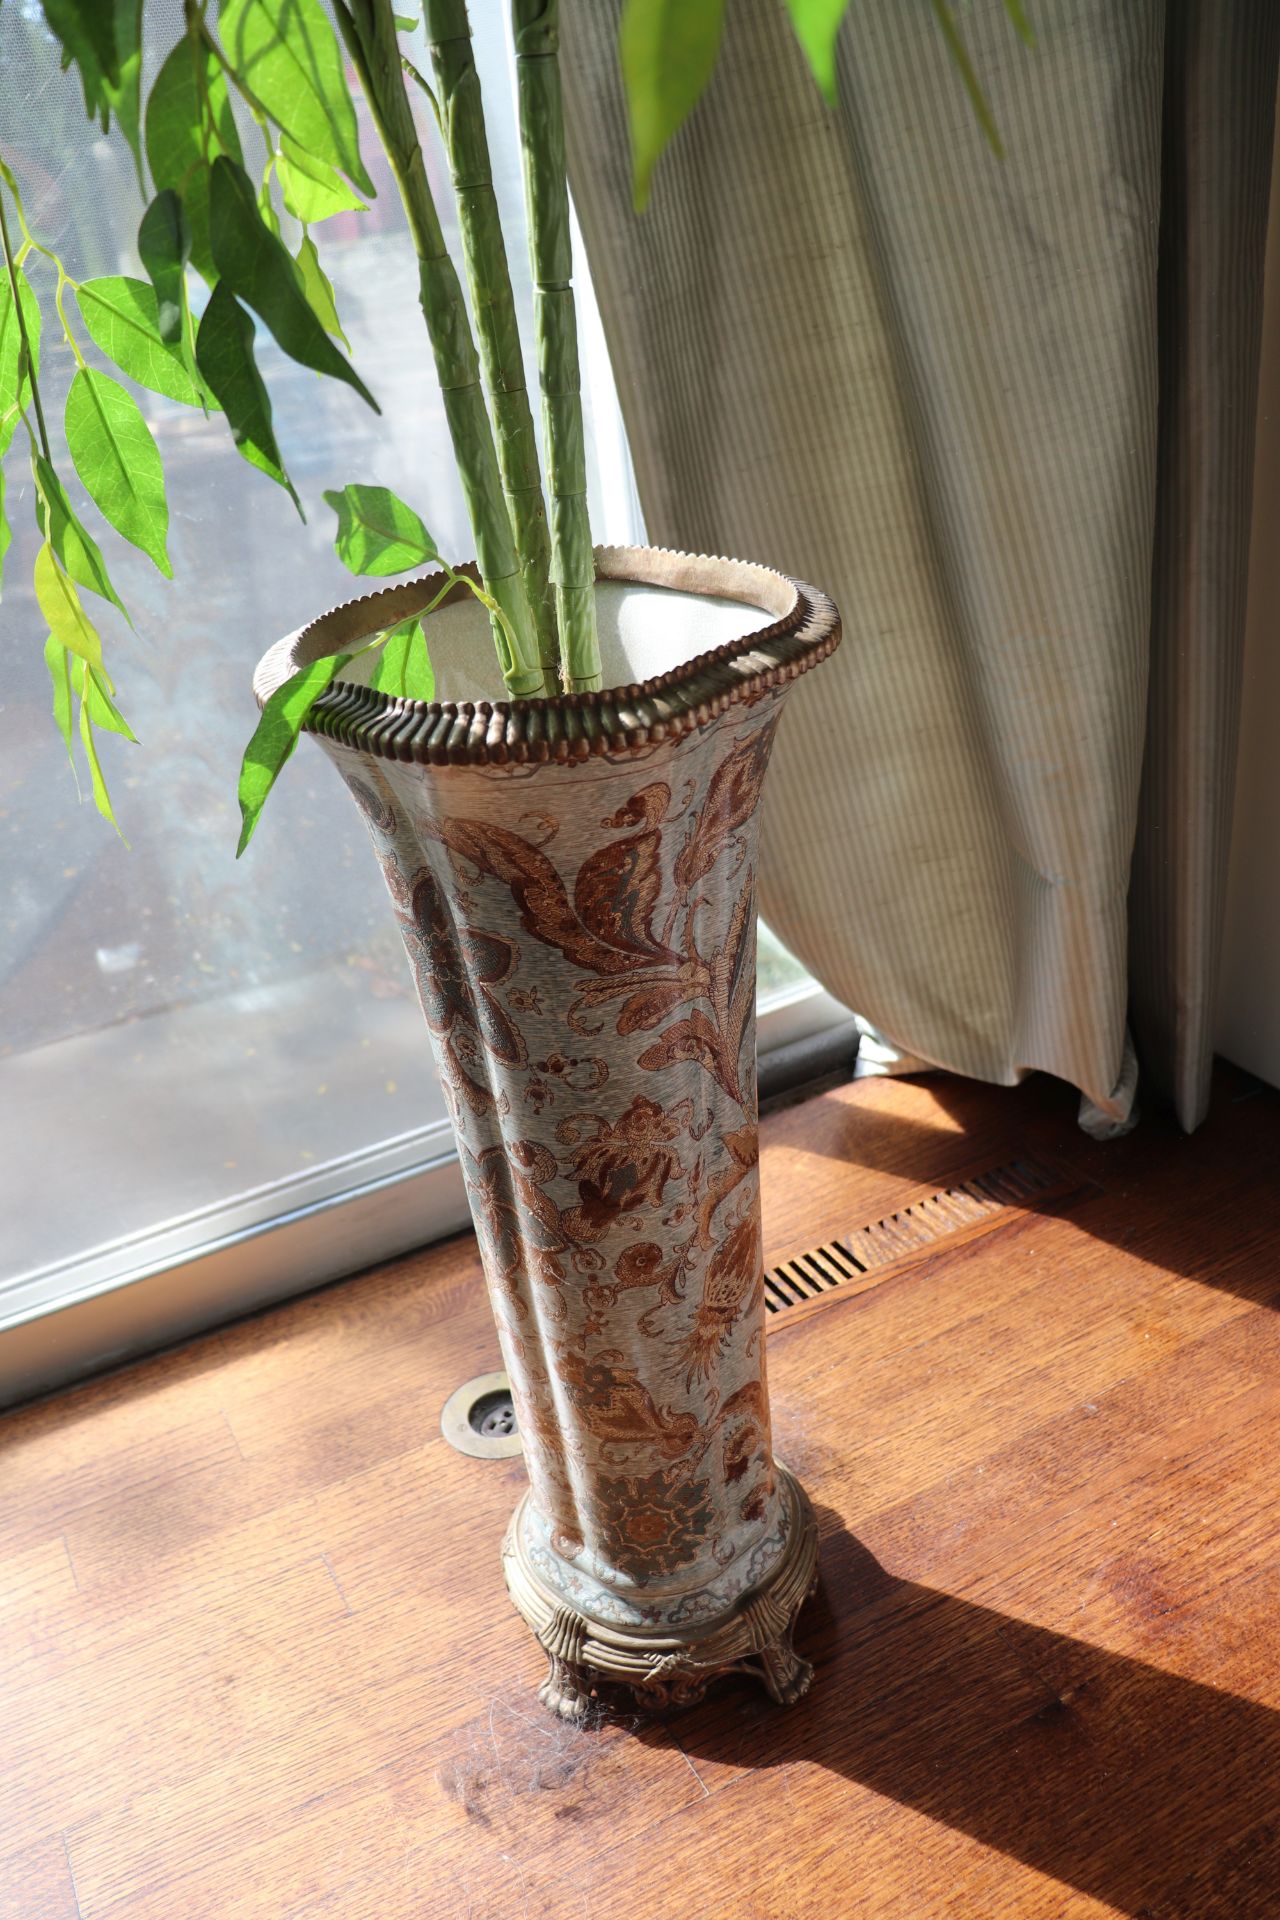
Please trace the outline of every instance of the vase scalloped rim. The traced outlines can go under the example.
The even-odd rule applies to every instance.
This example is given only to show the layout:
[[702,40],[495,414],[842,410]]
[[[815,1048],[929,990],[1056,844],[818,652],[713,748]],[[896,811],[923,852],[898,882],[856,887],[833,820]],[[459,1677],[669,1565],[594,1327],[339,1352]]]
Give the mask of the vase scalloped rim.
[[[431,656],[438,684],[456,696],[424,702],[381,693],[363,683],[374,655],[353,663],[314,706],[306,728],[388,758],[446,764],[546,760],[572,761],[649,744],[704,724],[725,708],[798,676],[831,652],[841,636],[838,612],[826,595],[775,570],[752,563],[662,549],[606,546],[595,549],[601,653],[608,681],[603,691],[511,700],[490,697],[485,680],[494,659],[487,612],[466,587],[456,587],[430,616]],[[445,582],[437,571],[347,601],[279,642],[263,656],[253,678],[260,705],[292,674],[322,656],[351,648],[377,632],[421,612]]]

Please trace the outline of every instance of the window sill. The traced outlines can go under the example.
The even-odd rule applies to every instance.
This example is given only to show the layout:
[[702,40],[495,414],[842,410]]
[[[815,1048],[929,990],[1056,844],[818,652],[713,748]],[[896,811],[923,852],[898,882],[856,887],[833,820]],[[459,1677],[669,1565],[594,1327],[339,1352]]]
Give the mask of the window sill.
[[[49,1265],[0,1287],[0,1409],[400,1255],[470,1226],[464,1185],[448,1121],[440,1120],[378,1146],[266,1185],[228,1205],[208,1207],[99,1248],[86,1256]],[[848,1020],[847,1010],[810,981],[768,996],[757,1017],[760,1061]]]

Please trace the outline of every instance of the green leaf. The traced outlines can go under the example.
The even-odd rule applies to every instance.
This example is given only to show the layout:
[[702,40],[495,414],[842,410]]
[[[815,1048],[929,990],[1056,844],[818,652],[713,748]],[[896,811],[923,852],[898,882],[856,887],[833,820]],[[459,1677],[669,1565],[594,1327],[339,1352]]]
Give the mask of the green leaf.
[[91,666],[101,669],[103,664],[100,638],[85,613],[74,584],[57,564],[51,545],[47,540],[39,550],[34,567],[34,584],[38,604],[53,637]]
[[236,858],[243,854],[254,833],[264,803],[280,771],[296,747],[299,734],[314,702],[353,656],[348,653],[325,656],[295,674],[269,698],[246,749],[239,778],[238,796],[243,818]]
[[166,346],[181,346],[186,308],[185,289],[185,268],[191,254],[191,236],[181,198],[173,188],[164,188],[156,195],[145,211],[138,232],[138,248],[140,259],[154,290],[157,308],[157,332]]
[[420,22],[418,16],[395,13],[393,17],[397,27],[400,31],[409,32],[415,31]]
[[307,296],[313,310],[327,331],[337,337],[350,354],[350,344],[344,333],[337,313],[332,286],[323,271],[314,242],[309,235],[304,238],[297,257],[297,262]]
[[145,193],[140,136],[141,114],[141,33],[142,0],[114,0],[114,26],[119,69],[119,80],[114,82],[104,76],[102,88],[105,103],[114,113],[134,157],[140,189]]
[[426,635],[420,618],[412,617],[387,631],[368,684],[385,693],[425,701],[433,700],[435,688],[434,675],[429,656]]
[[188,405],[210,405],[210,396],[194,384],[183,359],[181,345],[169,345],[160,336],[157,298],[153,285],[126,276],[112,276],[81,282],[76,297],[86,329],[97,347],[125,374],[149,390]]
[[637,212],[647,206],[654,168],[667,144],[691,113],[711,78],[719,50],[723,26],[725,0],[626,0],[619,30],[619,54],[629,113],[633,166],[633,196]]
[[793,27],[817,84],[830,105],[837,105],[836,70],[836,46],[839,27],[850,0],[786,0]]
[[47,25],[62,45],[64,66],[74,61],[79,69],[88,113],[94,118],[105,104],[104,83],[119,84],[120,68],[112,6],[101,0],[42,0]]
[[356,575],[386,576],[406,572],[440,557],[435,543],[417,514],[387,488],[352,483],[341,490],[327,490],[323,498],[335,511],[339,520],[334,550],[345,566]]
[[133,744],[137,744],[136,736],[112,700],[113,687],[105,673],[86,666],[83,697],[88,706],[91,720],[94,725],[117,733]]
[[1003,157],[1003,145],[991,111],[947,0],[930,0],[933,13],[946,41],[947,47],[988,143],[996,157]]
[[304,151],[285,134],[277,158],[277,172],[287,210],[303,224],[314,224],[342,211],[367,211],[367,206],[334,168]]
[[224,154],[239,163],[243,156],[225,79],[214,54],[187,37],[178,42],[166,59],[152,87],[145,112],[145,136],[147,157],[157,190],[169,187],[181,194],[190,229],[192,262],[210,285],[217,276],[209,241],[210,170],[205,161],[200,127],[207,116],[210,161]]
[[71,655],[56,637],[50,633],[45,643],[44,658],[51,678],[53,698],[53,714],[73,771],[76,772],[73,739],[72,691],[70,673]]
[[339,169],[370,198],[376,192],[360,158],[355,111],[346,84],[344,61],[334,31],[318,0],[227,0],[221,12],[220,29],[223,45],[239,75],[271,116],[299,147]]
[[296,266],[282,242],[265,226],[256,204],[252,184],[244,170],[223,156],[213,166],[210,231],[217,270],[232,292],[256,311],[284,351],[304,366],[347,382],[378,413],[378,405],[348,362],[335,347],[309,302]]
[[120,77],[119,56],[116,37],[113,5],[102,0],[45,0],[46,16],[52,11],[65,20],[77,22],[75,38],[84,40],[91,46],[100,72],[104,79],[113,84],[118,84]]
[[48,540],[60,564],[76,583],[108,600],[129,617],[110,580],[101,552],[74,512],[56,471],[43,455],[35,453],[32,462],[33,474],[37,484],[36,517],[41,532]]
[[66,400],[65,425],[68,448],[81,481],[103,515],[124,537],[148,555],[165,577],[173,577],[165,546],[168,521],[161,456],[139,407],[122,386],[96,369],[78,369]]
[[94,800],[100,813],[115,829],[127,847],[127,841],[115,817],[93,736],[91,698],[90,691],[92,684],[87,666],[84,671],[83,689],[79,717],[80,733],[90,771]]
[[[7,274],[0,271],[0,459],[10,446],[18,421],[17,404],[27,405],[30,395],[29,369],[20,369],[22,342],[18,316]],[[22,270],[17,269],[17,278],[21,310],[38,377],[41,316],[37,298]]]
[[224,410],[238,451],[246,460],[286,489],[302,514],[301,506],[283,467],[273,429],[270,401],[253,356],[254,322],[222,282],[213,291],[198,329],[196,354],[199,372]]

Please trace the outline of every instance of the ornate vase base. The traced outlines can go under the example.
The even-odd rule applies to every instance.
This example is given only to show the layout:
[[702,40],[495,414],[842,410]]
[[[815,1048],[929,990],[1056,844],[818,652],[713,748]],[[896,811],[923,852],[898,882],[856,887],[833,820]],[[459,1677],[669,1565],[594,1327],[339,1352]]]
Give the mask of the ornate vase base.
[[663,1712],[695,1704],[716,1679],[742,1673],[760,1681],[774,1701],[789,1705],[809,1691],[813,1666],[794,1652],[791,1639],[799,1610],[818,1584],[818,1537],[812,1510],[803,1489],[781,1463],[776,1463],[781,1490],[792,1506],[792,1523],[785,1551],[762,1583],[743,1594],[729,1614],[676,1636],[602,1623],[569,1606],[539,1575],[526,1550],[521,1523],[530,1497],[527,1493],[516,1508],[503,1547],[504,1574],[512,1600],[548,1656],[549,1670],[538,1696],[551,1711],[564,1720],[581,1723],[598,1709],[597,1688],[627,1688],[642,1711]]

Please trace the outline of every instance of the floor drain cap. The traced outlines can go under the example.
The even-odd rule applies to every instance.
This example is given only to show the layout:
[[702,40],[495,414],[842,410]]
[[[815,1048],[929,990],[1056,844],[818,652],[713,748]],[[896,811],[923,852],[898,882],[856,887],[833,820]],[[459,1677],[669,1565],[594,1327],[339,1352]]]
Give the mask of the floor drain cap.
[[514,1456],[522,1451],[508,1377],[505,1372],[498,1371],[476,1377],[458,1388],[447,1400],[441,1414],[441,1432],[446,1441],[457,1450],[472,1457],[493,1459]]

